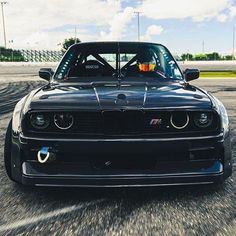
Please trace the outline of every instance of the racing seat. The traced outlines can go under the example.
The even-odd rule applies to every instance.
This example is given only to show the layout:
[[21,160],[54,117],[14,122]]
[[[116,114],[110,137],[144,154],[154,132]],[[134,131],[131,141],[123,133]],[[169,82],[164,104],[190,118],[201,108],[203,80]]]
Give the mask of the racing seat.
[[94,60],[88,60],[88,61],[84,63],[70,68],[69,72],[68,73],[68,77],[72,77],[95,76],[100,76],[103,74],[104,66],[103,64],[98,61]]

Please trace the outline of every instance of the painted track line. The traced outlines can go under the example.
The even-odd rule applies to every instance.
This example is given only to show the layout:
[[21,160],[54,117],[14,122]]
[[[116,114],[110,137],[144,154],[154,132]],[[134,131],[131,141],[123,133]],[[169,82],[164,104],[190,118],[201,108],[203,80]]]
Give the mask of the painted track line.
[[104,201],[102,200],[97,200],[99,201],[94,201],[94,202],[81,205],[74,205],[60,209],[56,210],[43,214],[36,216],[32,216],[34,217],[27,218],[13,222],[14,223],[7,224],[0,226],[0,232],[12,230],[23,227],[29,225],[33,224],[47,220],[60,216],[66,214],[89,207],[90,206],[95,205],[98,203]]

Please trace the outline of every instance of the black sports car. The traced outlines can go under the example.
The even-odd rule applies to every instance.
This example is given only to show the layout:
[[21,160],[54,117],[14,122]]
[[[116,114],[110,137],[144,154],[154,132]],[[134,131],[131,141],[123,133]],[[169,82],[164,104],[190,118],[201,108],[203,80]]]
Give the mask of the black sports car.
[[187,69],[183,74],[170,52],[162,45],[150,43],[126,42],[96,42],[75,44],[67,51],[55,72],[47,68],[41,69],[38,76],[49,81],[47,85],[33,91],[19,101],[15,108],[12,120],[9,125],[6,135],[5,150],[5,164],[8,176],[14,181],[26,185],[49,186],[87,186],[91,187],[106,186],[149,186],[222,183],[232,172],[229,124],[227,113],[222,103],[209,93],[187,83],[199,77],[199,70]]

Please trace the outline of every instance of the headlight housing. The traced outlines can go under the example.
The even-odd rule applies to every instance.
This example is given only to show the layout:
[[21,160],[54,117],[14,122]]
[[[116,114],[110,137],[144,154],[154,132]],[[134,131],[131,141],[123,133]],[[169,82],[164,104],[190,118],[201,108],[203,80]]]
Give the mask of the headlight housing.
[[210,126],[211,126],[213,119],[212,113],[208,112],[201,112],[194,115],[194,122],[197,127],[202,128],[206,128]]
[[74,122],[74,118],[72,114],[68,113],[58,113],[60,114],[55,114],[54,117],[54,123],[56,127],[62,130],[67,130],[71,128],[73,126]]
[[34,113],[36,114],[31,114],[30,118],[30,122],[32,126],[36,129],[45,129],[49,126],[50,122],[50,118],[45,114],[39,113]]

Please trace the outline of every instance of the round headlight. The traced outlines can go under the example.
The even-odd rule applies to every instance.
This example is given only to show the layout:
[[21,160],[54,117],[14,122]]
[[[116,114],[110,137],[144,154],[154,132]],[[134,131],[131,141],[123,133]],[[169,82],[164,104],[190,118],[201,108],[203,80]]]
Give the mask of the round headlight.
[[30,122],[33,127],[37,129],[44,129],[48,127],[50,123],[50,120],[48,116],[44,114],[32,114],[30,117]]
[[180,130],[186,128],[188,126],[189,122],[190,119],[188,114],[183,112],[175,112],[175,113],[171,115],[170,120],[171,125],[176,129]]
[[200,128],[204,128],[209,127],[212,123],[213,118],[211,113],[206,113],[202,112],[204,113],[199,113],[194,116],[194,122],[196,126]]
[[71,128],[74,122],[74,118],[73,115],[72,115],[68,113],[62,113],[58,114],[55,114],[54,117],[54,123],[56,126],[58,128],[62,130],[66,130]]

